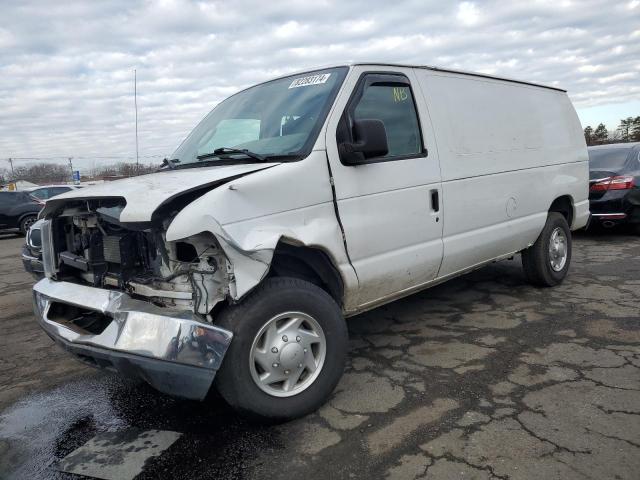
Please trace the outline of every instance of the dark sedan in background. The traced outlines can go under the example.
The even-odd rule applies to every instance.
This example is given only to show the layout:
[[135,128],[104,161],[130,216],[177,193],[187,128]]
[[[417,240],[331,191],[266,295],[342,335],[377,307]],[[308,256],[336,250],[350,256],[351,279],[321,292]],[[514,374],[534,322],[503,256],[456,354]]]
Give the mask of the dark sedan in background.
[[31,225],[35,222],[40,211],[44,204],[27,192],[0,191],[0,229],[19,229],[22,234],[26,235]]
[[604,227],[612,227],[618,224],[631,224],[639,234],[640,232],[640,142],[594,146],[589,148],[590,187],[589,196],[592,222],[598,222]]
[[[26,241],[22,248],[21,256],[25,270],[33,275],[36,280],[41,279],[44,275],[44,271],[42,262],[41,241],[41,228],[42,220],[36,221],[37,215],[47,200],[52,197],[80,187],[81,186],[55,185],[50,185],[33,189],[26,192],[5,192],[9,194],[28,197],[24,201],[29,203],[30,207],[28,215],[23,218],[19,225],[21,231],[26,237]],[[0,211],[2,210],[2,198],[14,198],[0,196]],[[8,204],[11,202],[4,202]]]

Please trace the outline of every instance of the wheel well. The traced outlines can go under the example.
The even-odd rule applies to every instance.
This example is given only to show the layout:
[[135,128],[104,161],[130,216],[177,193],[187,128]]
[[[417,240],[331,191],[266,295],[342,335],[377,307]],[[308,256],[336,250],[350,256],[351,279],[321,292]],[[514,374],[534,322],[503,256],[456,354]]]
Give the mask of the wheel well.
[[37,221],[38,212],[29,212],[22,214],[19,218],[16,225],[20,226],[23,220],[30,216],[32,216],[36,218]]
[[565,218],[570,228],[572,226],[573,216],[574,216],[573,207],[573,203],[571,197],[567,195],[556,198],[554,201],[553,201],[548,211],[561,213]]
[[322,288],[341,306],[343,298],[343,283],[342,278],[327,254],[320,249],[307,247],[300,247],[280,242],[276,247],[268,276],[275,277],[293,277],[308,281]]

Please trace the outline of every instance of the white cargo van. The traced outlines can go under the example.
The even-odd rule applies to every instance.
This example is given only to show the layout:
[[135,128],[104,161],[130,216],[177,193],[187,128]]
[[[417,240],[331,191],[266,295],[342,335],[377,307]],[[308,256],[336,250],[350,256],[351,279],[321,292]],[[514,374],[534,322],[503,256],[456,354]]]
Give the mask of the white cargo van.
[[228,403],[249,414],[273,420],[291,419],[313,411],[327,399],[341,377],[348,347],[345,318],[522,251],[525,278],[537,286],[554,286],[566,277],[571,257],[571,231],[585,226],[589,217],[587,152],[580,124],[565,90],[478,74],[427,67],[380,64],[351,64],[287,76],[243,90],[217,105],[181,144],[159,172],[64,194],[46,202],[42,231],[45,278],[34,286],[35,308],[40,324],[54,340],[85,362],[142,378],[163,393],[203,400],[213,383]]

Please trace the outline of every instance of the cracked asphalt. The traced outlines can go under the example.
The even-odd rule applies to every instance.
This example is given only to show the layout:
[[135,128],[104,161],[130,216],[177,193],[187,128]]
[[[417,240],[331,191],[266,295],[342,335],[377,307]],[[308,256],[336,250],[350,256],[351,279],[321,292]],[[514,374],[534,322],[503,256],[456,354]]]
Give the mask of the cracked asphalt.
[[129,383],[116,376],[86,368],[58,349],[38,328],[31,312],[30,276],[23,272],[18,254],[22,238],[0,234],[0,472],[0,478],[82,478],[59,470],[63,458],[98,435],[154,430],[176,432],[177,440],[161,453],[148,458],[138,479],[165,478],[324,478],[448,479],[457,478],[562,479],[585,478],[638,479],[640,470],[640,238],[618,232],[576,234],[571,271],[565,283],[553,289],[536,289],[524,283],[518,258],[496,264],[349,320],[350,358],[345,375],[330,401],[318,412],[303,419],[278,426],[253,425],[238,417],[215,394],[205,403],[178,400],[154,392],[144,385]]

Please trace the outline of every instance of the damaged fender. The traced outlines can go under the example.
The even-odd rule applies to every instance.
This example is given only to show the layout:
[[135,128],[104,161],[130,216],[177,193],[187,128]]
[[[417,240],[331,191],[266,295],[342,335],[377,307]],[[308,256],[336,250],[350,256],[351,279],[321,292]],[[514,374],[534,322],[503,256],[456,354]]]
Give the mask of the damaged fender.
[[[346,255],[341,231],[336,218],[324,152],[314,152],[305,162],[296,162],[285,164],[238,179],[212,190],[185,207],[177,214],[168,227],[166,234],[166,241],[183,240],[203,232],[209,232],[214,235],[232,267],[232,275],[229,287],[231,298],[238,300],[260,283],[268,273],[276,247],[282,238],[288,243],[318,248],[329,253],[344,278],[345,287],[358,282]],[[302,177],[296,169],[302,169],[309,180],[304,195],[300,195],[300,184],[293,184],[289,179]]]
[[281,236],[279,233],[266,231],[256,232],[241,243],[231,237],[217,221],[210,215],[200,215],[194,220],[188,207],[177,215],[168,230],[166,236],[168,241],[181,240],[205,231],[212,233],[216,238],[232,266],[235,283],[235,288],[231,288],[230,295],[236,300],[240,298],[260,282],[268,272],[275,248]]

